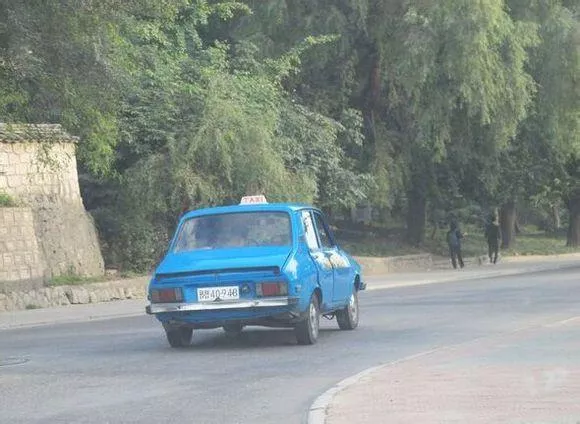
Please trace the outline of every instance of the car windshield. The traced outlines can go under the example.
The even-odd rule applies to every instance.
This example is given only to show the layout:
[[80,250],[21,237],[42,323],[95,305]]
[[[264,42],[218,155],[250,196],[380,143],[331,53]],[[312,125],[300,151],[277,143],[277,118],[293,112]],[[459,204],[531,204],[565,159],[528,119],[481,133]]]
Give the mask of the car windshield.
[[289,214],[285,212],[249,212],[245,213],[233,213],[202,216],[189,219],[181,226],[173,252],[179,252],[206,249],[215,249],[249,247],[286,246],[291,245],[291,227]]

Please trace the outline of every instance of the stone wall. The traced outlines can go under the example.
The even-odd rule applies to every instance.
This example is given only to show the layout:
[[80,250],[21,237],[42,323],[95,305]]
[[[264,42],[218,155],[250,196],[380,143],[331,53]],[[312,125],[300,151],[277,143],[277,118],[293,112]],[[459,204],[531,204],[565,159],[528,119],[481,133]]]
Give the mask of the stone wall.
[[30,208],[0,208],[0,292],[16,289],[41,287],[43,283],[45,267],[43,263],[35,232],[32,212]]
[[0,138],[0,190],[8,193],[19,199],[30,202],[55,203],[73,205],[83,208],[78,179],[75,151],[75,143],[36,143],[32,142],[10,143],[2,142]]
[[356,259],[362,267],[363,273],[365,275],[378,275],[396,272],[423,270],[427,270],[432,268],[434,262],[431,254],[419,254],[417,255],[411,255],[392,257],[357,257]]
[[35,222],[35,229],[47,268],[49,276],[54,276],[70,274],[87,277],[104,275],[104,266],[97,235],[92,219],[83,209],[68,206],[60,207],[49,204],[41,204],[34,210]]
[[[8,128],[7,124],[0,124],[0,193],[7,193],[22,205],[30,208],[37,248],[44,270],[42,274],[45,280],[55,276],[70,274],[85,276],[95,276],[104,274],[104,265],[93,221],[84,208],[79,187],[75,152],[76,140],[54,125],[18,126]],[[16,226],[29,225],[30,221],[18,214],[14,216]],[[22,273],[20,280],[24,286],[34,284],[37,277],[24,278],[26,274]],[[0,283],[8,281],[0,273]],[[26,223],[20,222],[20,218],[25,219]]]

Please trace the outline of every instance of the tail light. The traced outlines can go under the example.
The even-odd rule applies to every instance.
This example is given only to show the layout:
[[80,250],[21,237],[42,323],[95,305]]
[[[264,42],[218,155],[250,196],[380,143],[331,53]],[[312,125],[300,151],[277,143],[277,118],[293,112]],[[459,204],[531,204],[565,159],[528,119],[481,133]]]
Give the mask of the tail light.
[[282,296],[288,295],[288,288],[287,283],[283,282],[269,282],[265,283],[260,283],[256,284],[256,292],[259,297]]
[[167,288],[163,289],[155,289],[151,291],[151,303],[161,303],[180,302],[183,300],[183,296],[181,288]]

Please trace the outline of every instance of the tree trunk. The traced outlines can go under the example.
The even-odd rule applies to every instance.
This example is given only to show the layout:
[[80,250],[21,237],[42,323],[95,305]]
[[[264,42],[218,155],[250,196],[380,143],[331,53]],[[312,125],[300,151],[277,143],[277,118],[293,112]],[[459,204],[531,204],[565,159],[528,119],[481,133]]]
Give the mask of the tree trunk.
[[373,45],[373,50],[374,52],[371,57],[371,65],[368,77],[368,85],[366,89],[363,111],[364,119],[366,141],[368,146],[369,145],[373,146],[376,141],[376,136],[375,117],[380,104],[381,94],[381,64],[379,50]]
[[369,88],[370,92],[369,94],[370,106],[371,110],[376,111],[380,102],[382,86],[381,81],[382,76],[381,71],[381,59],[379,51],[377,50],[374,55],[370,74],[369,83]]
[[421,176],[413,178],[411,188],[408,193],[407,229],[407,236],[410,244],[417,247],[423,244],[425,238],[426,224],[426,209],[427,203],[426,188],[426,184],[423,178]]
[[558,205],[556,204],[551,207],[552,221],[553,228],[556,233],[561,227],[560,213]]
[[506,250],[514,246],[515,240],[516,207],[515,201],[511,200],[502,205],[500,209],[500,224],[502,240],[501,248]]
[[437,223],[434,223],[432,232],[430,238],[431,240],[435,240],[436,235],[438,230],[438,226]]
[[577,198],[569,199],[568,204],[569,214],[570,214],[568,231],[567,238],[567,246],[576,248],[580,246],[580,197]]

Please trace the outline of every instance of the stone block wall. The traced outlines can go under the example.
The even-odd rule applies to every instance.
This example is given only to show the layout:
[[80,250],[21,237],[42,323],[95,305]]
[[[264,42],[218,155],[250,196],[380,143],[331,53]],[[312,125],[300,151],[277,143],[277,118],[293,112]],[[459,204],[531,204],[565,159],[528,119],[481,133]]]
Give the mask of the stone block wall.
[[[29,249],[36,249],[38,253],[28,255],[38,255],[44,269],[42,274],[45,280],[52,277],[70,273],[83,276],[95,276],[104,274],[104,265],[94,224],[90,216],[85,210],[80,193],[75,152],[76,146],[76,139],[67,135],[58,125],[9,126],[0,123],[0,193],[6,193],[15,199],[21,205],[29,208],[29,214],[7,214],[14,217],[15,229],[9,231],[20,231],[25,226],[30,227],[31,222],[36,242],[35,248],[28,242]],[[35,283],[38,278],[36,274],[26,278],[26,273],[18,271],[23,288]],[[16,275],[16,271],[10,270],[10,277],[0,273],[0,285]],[[0,242],[4,242],[4,237],[0,235]]]
[[36,143],[4,143],[0,141],[0,191],[6,192],[19,199],[32,203],[64,203],[77,206],[84,209],[79,188],[75,150],[75,145],[71,143],[54,143],[50,144]]
[[66,274],[72,274],[86,277],[104,275],[104,262],[100,250],[98,238],[92,218],[83,208],[72,205],[55,205],[48,203],[38,204],[34,210],[35,224],[35,230],[44,259],[46,263],[49,276],[56,276]]
[[431,254],[419,254],[415,255],[411,255],[392,257],[357,257],[356,259],[362,267],[363,274],[367,276],[372,275],[381,275],[389,273],[407,271],[427,270],[433,268],[433,258]]
[[33,288],[42,286],[45,268],[37,241],[33,219],[33,214],[31,208],[0,208],[0,291],[8,291],[12,289]]

